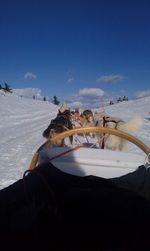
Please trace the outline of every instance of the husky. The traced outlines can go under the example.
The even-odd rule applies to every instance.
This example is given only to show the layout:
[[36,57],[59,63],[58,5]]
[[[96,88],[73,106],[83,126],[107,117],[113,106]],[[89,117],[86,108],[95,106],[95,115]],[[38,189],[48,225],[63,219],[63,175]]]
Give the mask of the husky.
[[[87,110],[83,112],[84,120],[83,127],[106,127],[111,128],[118,129],[125,132],[133,134],[131,133],[133,133],[140,129],[143,123],[143,120],[141,116],[136,116],[134,117],[130,120],[126,122],[123,120],[119,118],[108,116],[104,113],[99,113],[95,114],[95,117],[92,112],[93,111]],[[101,142],[101,148],[103,148],[118,151],[128,151],[128,141],[122,138],[118,137],[114,135],[103,134],[99,134],[101,135],[97,136]]]
[[[107,122],[108,127],[111,128],[118,129],[120,130],[131,134],[134,133],[140,129],[143,123],[143,121],[141,117],[139,116],[135,116],[130,120],[126,122],[121,120],[114,122],[110,122],[112,121]],[[128,141],[122,138],[118,137],[114,135],[107,135],[104,144],[105,144],[105,148],[118,151],[128,151]]]
[[[70,117],[70,110],[66,110],[62,112],[62,109],[60,112],[60,109],[55,119],[51,120],[50,124],[49,125],[44,131],[43,134],[42,132],[43,137],[47,139],[52,137],[54,132],[60,133],[65,131],[68,130],[73,129],[73,128]],[[73,137],[71,136],[69,138],[70,140],[71,145],[73,141]]]

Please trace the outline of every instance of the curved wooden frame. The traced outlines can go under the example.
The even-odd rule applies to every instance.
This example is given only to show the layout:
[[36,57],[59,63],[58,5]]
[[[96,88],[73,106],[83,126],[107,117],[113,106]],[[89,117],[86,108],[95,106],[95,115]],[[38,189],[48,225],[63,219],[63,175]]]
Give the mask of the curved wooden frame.
[[98,127],[90,127],[86,128],[77,128],[66,131],[57,135],[52,138],[49,138],[37,151],[34,155],[31,161],[31,163],[29,169],[32,170],[35,168],[38,161],[39,151],[42,149],[47,148],[52,145],[59,140],[62,140],[66,138],[75,134],[79,134],[84,133],[84,134],[89,133],[103,133],[117,136],[129,141],[134,144],[138,147],[143,151],[144,151],[147,156],[149,156],[150,154],[150,147],[145,144],[140,140],[134,136],[128,133],[117,129],[108,128],[102,127],[104,128]]

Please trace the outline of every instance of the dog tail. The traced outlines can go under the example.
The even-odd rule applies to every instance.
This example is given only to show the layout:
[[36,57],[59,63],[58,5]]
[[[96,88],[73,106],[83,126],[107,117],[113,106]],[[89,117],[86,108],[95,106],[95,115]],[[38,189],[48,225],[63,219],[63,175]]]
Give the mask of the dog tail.
[[137,116],[134,117],[130,120],[119,126],[118,129],[122,130],[123,131],[130,132],[128,133],[133,133],[137,131],[142,127],[143,123],[144,122],[142,117],[137,115]]

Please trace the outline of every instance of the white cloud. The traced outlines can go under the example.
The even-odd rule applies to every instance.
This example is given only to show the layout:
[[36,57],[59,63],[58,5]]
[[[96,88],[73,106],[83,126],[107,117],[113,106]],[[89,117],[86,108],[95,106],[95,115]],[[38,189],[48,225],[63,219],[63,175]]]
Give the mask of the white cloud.
[[86,98],[96,98],[100,97],[104,95],[104,91],[102,89],[98,88],[84,88],[80,90],[79,91],[79,95]]
[[100,77],[95,81],[97,82],[110,83],[114,83],[119,82],[128,78],[120,74],[115,74],[117,75],[113,74],[111,75],[104,75]]
[[24,79],[28,80],[26,79],[32,80],[37,78],[37,77],[34,73],[30,72],[26,72],[24,76]]
[[95,108],[100,106],[100,104],[103,100],[103,95],[105,94],[103,90],[99,88],[82,88],[84,89],[80,89],[78,93],[73,95],[69,97],[66,97],[65,99],[68,104],[68,106],[72,109],[79,108],[86,109],[90,109]]
[[71,103],[70,102],[69,107],[73,109],[78,108],[82,108],[83,107],[83,103],[79,101],[75,101]]
[[67,81],[67,83],[72,83],[74,80],[74,78],[69,78]]

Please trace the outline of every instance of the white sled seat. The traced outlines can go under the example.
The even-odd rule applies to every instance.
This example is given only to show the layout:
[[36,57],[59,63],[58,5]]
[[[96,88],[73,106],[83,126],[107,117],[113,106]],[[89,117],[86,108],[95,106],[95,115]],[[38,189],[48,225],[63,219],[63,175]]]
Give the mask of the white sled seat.
[[86,148],[79,146],[74,148],[68,147],[55,147],[48,150],[41,151],[40,156],[40,162],[44,161],[48,158],[53,164],[56,167],[62,171],[71,174],[79,176],[95,175],[96,176],[106,178],[110,178],[119,177],[128,173],[135,171],[139,166],[144,164],[145,160],[144,155],[140,155],[135,153],[129,153],[121,152],[91,148]]

